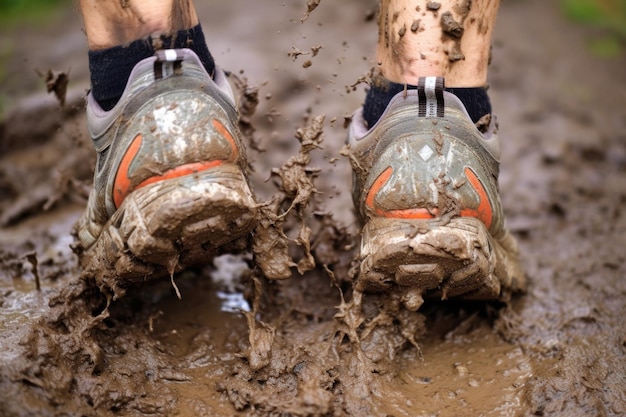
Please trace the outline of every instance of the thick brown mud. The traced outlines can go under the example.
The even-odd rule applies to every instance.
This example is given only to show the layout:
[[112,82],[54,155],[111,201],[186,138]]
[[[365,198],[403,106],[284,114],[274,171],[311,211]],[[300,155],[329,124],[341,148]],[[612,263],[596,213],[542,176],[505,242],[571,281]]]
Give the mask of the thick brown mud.
[[[351,172],[348,159],[341,155],[346,133],[343,124],[365,96],[358,82],[371,69],[378,28],[361,1],[270,3],[249,14],[249,0],[197,4],[215,61],[235,74],[231,79],[239,92],[253,185],[260,202],[266,202],[256,238],[245,252],[216,258],[210,265],[185,271],[174,276],[180,299],[168,278],[129,288],[116,300],[80,275],[69,232],[84,206],[96,157],[87,137],[81,98],[86,88],[86,43],[75,14],[68,10],[51,29],[15,29],[5,38],[15,40],[17,53],[9,60],[2,90],[7,104],[0,137],[0,416],[145,416],[278,416],[431,416],[483,415],[614,416],[626,414],[626,332],[621,319],[626,315],[625,238],[626,181],[624,57],[599,61],[579,46],[598,33],[566,23],[553,6],[538,0],[503,3],[495,35],[489,90],[499,121],[503,152],[500,187],[508,224],[518,240],[529,281],[528,293],[506,304],[429,300],[415,313],[381,294],[355,294],[351,290],[360,233],[350,197]],[[61,108],[33,69],[65,71],[71,62],[65,107]],[[291,51],[317,51],[298,58]]]

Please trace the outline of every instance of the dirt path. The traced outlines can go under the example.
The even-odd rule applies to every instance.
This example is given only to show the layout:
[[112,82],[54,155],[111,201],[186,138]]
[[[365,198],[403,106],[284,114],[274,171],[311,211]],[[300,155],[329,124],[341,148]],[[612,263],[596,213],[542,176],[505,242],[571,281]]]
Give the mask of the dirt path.
[[[348,272],[358,239],[358,228],[351,208],[349,162],[339,154],[345,138],[344,120],[363,100],[363,86],[349,87],[369,70],[377,29],[362,1],[322,2],[305,23],[299,23],[307,4],[272,1],[260,6],[244,0],[199,4],[201,20],[217,62],[258,89],[259,105],[252,119],[256,144],[268,152],[249,150],[255,190],[263,201],[278,193],[278,179],[267,180],[271,167],[279,167],[300,149],[295,130],[313,123],[315,115],[325,115],[323,148],[312,151],[309,175],[321,193],[315,194],[305,220],[313,229],[312,249],[318,268],[275,284],[259,280],[246,254],[221,258],[211,267],[184,272],[175,278],[183,300],[178,300],[168,280],[128,290],[119,300],[108,300],[93,287],[80,280],[68,233],[83,207],[95,156],[86,136],[80,97],[86,86],[85,46],[76,17],[67,12],[56,27],[7,35],[19,52],[9,62],[7,80],[2,86],[8,114],[0,136],[0,416],[59,415],[301,416],[342,415],[447,416],[470,415],[618,416],[626,414],[626,330],[621,320],[626,314],[625,246],[626,242],[626,97],[624,59],[600,60],[587,53],[584,44],[595,31],[566,24],[552,4],[538,0],[504,2],[495,35],[490,94],[500,122],[503,152],[500,186],[509,225],[519,241],[530,282],[529,293],[507,305],[428,301],[417,313],[380,307],[389,303],[380,297],[367,296],[364,324],[355,332]],[[61,112],[53,98],[46,96],[34,70],[70,70],[68,105]],[[294,214],[284,226],[294,235],[300,224]],[[303,257],[302,247],[296,247],[296,262]],[[308,53],[293,58],[295,49]],[[321,45],[318,55],[308,52]]]

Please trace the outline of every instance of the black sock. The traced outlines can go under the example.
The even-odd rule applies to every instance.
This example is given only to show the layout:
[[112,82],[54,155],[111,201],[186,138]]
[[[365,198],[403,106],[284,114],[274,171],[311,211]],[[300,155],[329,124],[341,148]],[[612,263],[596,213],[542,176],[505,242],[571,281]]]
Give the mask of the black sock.
[[[133,68],[140,61],[154,55],[153,38],[149,38],[134,41],[125,46],[117,46],[103,50],[89,51],[89,64],[91,80],[91,91],[93,96],[103,109],[107,111],[113,108],[119,100],[123,92]],[[179,31],[173,36],[169,35],[162,35],[159,39],[164,49],[189,48],[195,52],[209,74],[213,75],[215,68],[214,60],[208,49],[200,23],[193,28]]]
[[[367,93],[363,109],[363,114],[366,121],[370,127],[374,125],[382,115],[392,98],[397,94],[404,90],[406,85],[392,82],[386,82],[373,84]],[[466,108],[471,119],[475,123],[483,116],[491,113],[491,104],[486,89],[482,87],[470,88],[447,88],[446,86],[445,90],[457,96]],[[411,85],[407,85],[407,89],[417,89],[417,86]]]

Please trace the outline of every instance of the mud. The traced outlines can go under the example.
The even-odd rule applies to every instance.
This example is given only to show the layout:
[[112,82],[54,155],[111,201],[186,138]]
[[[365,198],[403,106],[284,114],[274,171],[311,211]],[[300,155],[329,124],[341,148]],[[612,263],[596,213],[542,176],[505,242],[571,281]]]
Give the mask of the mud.
[[441,26],[443,33],[453,38],[458,39],[462,37],[464,29],[462,23],[455,21],[453,17],[451,12],[447,11],[443,13],[442,12],[440,20]]
[[[467,8],[463,10],[465,14],[460,13],[455,10],[460,15],[461,21],[456,21],[450,11],[447,11],[441,14],[440,20],[440,24],[442,32],[442,38],[444,42],[450,40],[452,41],[447,51],[448,61],[452,63],[459,61],[464,60],[465,56],[461,49],[461,40],[465,29],[463,23],[469,12],[469,5]],[[463,7],[462,5],[457,8]]]
[[[168,278],[127,289],[123,297],[113,301],[87,280],[81,280],[69,233],[84,206],[95,158],[87,137],[83,112],[72,108],[87,87],[86,43],[75,14],[70,10],[50,29],[15,28],[16,53],[7,64],[7,79],[0,88],[7,103],[0,142],[0,219],[0,416],[78,415],[294,416],[353,415],[473,415],[616,416],[626,414],[626,334],[622,319],[626,313],[625,240],[626,170],[624,92],[624,57],[599,61],[579,46],[600,32],[567,24],[554,7],[542,1],[504,2],[496,29],[489,90],[499,123],[503,150],[500,187],[509,227],[518,239],[529,282],[529,293],[506,304],[429,300],[415,313],[381,295],[353,293],[352,282],[360,231],[351,205],[349,160],[341,155],[346,133],[341,122],[363,101],[363,87],[354,81],[370,70],[378,32],[361,1],[323,2],[300,24],[306,3],[273,2],[248,14],[248,0],[197,4],[216,61],[237,76],[247,133],[252,182],[259,200],[266,203],[263,217],[267,235],[242,254],[220,256],[212,264],[175,275],[180,301]],[[66,106],[62,111],[33,68],[66,71],[71,62]],[[307,69],[286,54],[294,48],[307,52],[312,45],[322,45]],[[57,44],[78,46],[50,54]]]
[[427,9],[432,11],[434,12],[438,11],[441,7],[441,4],[438,2],[427,2],[426,7]]

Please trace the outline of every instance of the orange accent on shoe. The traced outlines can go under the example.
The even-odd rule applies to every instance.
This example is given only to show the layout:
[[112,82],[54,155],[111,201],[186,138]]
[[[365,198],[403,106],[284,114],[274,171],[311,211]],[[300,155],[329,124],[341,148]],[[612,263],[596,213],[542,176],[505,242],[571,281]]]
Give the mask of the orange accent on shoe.
[[[421,208],[390,210],[385,210],[375,207],[374,200],[375,196],[385,184],[391,176],[393,171],[391,167],[387,167],[379,176],[372,185],[366,197],[365,204],[373,213],[381,217],[417,220],[424,220],[436,218],[438,215],[438,208],[429,209]],[[476,175],[470,168],[466,167],[464,172],[470,184],[479,197],[479,204],[477,208],[473,209],[466,208],[461,210],[460,216],[464,217],[474,217],[480,219],[489,229],[493,219],[493,211],[488,196],[484,187]]]
[[493,219],[493,210],[490,204],[488,196],[484,187],[474,172],[468,167],[466,167],[464,172],[472,187],[479,197],[479,206],[475,209],[461,209],[461,216],[466,217],[475,217],[482,221],[489,230]]
[[394,217],[387,214],[390,213],[375,207],[374,199],[376,195],[380,190],[386,183],[393,173],[393,169],[389,167],[382,172],[374,182],[370,188],[366,197],[365,204],[367,208],[368,208],[377,215],[384,217]]
[[116,208],[119,208],[126,196],[135,190],[157,182],[193,174],[221,165],[224,161],[218,160],[188,163],[168,170],[162,174],[148,178],[140,183],[133,187],[131,181],[128,177],[128,170],[131,163],[139,150],[142,140],[142,135],[138,134],[133,141],[123,157],[114,182],[114,203]]
[[130,165],[137,154],[140,148],[143,138],[141,134],[137,134],[126,151],[121,161],[114,181],[113,190],[113,198],[116,209],[121,205],[126,196],[131,192],[131,181],[128,176],[128,172]]
[[235,161],[238,156],[238,148],[236,143],[232,135],[224,125],[223,123],[216,119],[212,119],[212,123],[215,129],[230,143],[232,152],[231,156],[228,161]]

